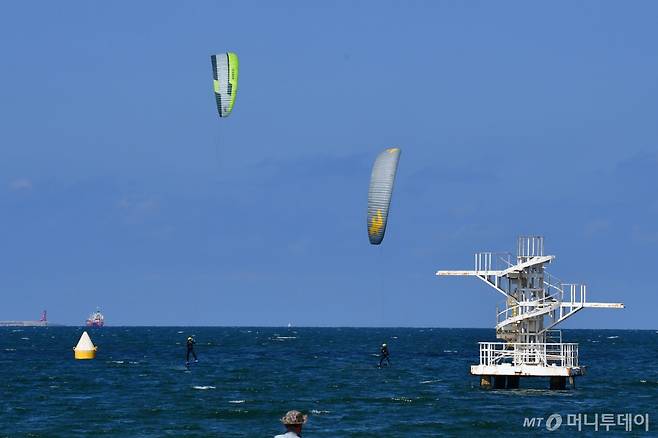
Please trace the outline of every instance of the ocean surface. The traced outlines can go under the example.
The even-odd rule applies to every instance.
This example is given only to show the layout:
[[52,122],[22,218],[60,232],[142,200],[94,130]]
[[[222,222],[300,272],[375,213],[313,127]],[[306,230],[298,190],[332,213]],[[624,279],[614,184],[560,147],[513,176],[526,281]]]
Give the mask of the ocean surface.
[[[279,420],[287,410],[296,409],[309,414],[303,437],[387,437],[482,436],[496,432],[510,436],[548,433],[545,427],[524,427],[524,418],[560,415],[564,421],[553,435],[598,435],[593,426],[567,426],[567,415],[588,414],[591,422],[594,414],[618,414],[649,415],[649,432],[637,425],[628,433],[623,425],[615,425],[607,435],[622,436],[658,436],[658,333],[654,331],[564,330],[564,341],[580,342],[580,362],[588,366],[587,375],[578,379],[574,390],[549,391],[547,378],[521,380],[521,390],[482,390],[477,378],[469,375],[469,365],[478,362],[478,341],[496,341],[493,329],[323,328],[108,327],[88,330],[99,351],[95,361],[75,361],[72,349],[84,329],[71,327],[0,328],[0,436],[65,437],[271,437],[283,431]],[[196,335],[199,363],[185,367],[185,340],[188,335]],[[383,341],[390,345],[392,367],[377,369],[377,349]]]

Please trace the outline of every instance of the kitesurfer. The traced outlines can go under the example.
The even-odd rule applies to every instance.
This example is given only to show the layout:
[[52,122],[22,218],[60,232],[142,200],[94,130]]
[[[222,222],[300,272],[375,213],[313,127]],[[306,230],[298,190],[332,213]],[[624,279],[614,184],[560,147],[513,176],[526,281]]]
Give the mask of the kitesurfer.
[[306,423],[308,416],[304,415],[300,412],[296,410],[291,410],[280,420],[287,429],[287,433],[274,436],[276,438],[300,438],[302,435],[302,426]]
[[386,343],[383,343],[380,350],[380,359],[379,366],[381,369],[384,360],[386,360],[387,364],[387,366],[390,366],[390,357],[389,359],[390,353]]
[[189,365],[190,355],[191,353],[194,358],[195,363],[199,361],[198,360],[194,349],[195,339],[191,336],[190,335],[187,339],[186,346],[187,351],[186,352],[186,365]]

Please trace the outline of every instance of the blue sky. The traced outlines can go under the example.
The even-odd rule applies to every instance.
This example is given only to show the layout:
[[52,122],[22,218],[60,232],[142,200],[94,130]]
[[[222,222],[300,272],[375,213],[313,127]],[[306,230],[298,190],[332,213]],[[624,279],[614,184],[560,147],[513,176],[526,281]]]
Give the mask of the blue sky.
[[[333,2],[310,6],[309,2],[79,2],[5,3],[0,9],[0,267],[1,319],[33,319],[46,307],[53,322],[79,324],[98,304],[111,324],[318,325],[492,327],[498,295],[474,279],[438,279],[436,269],[471,268],[473,253],[480,250],[514,251],[517,234],[544,234],[547,251],[559,256],[550,271],[565,280],[588,283],[590,300],[626,302],[626,310],[585,310],[566,327],[655,328],[658,288],[652,280],[658,247],[658,29],[655,24],[658,5],[651,2]],[[368,245],[365,222],[367,187],[372,162],[379,151],[392,145],[403,148],[387,235],[381,248]],[[230,49],[240,54],[241,78],[235,110],[229,119],[216,118],[209,55]]]

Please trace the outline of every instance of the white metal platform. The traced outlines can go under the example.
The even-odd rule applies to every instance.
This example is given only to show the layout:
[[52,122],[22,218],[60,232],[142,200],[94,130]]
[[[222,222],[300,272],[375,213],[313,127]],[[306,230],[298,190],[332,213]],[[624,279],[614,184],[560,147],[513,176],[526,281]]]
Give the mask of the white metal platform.
[[[555,260],[555,255],[544,255],[544,242],[542,236],[523,236],[518,239],[517,254],[514,260],[511,254],[488,252],[475,253],[474,270],[440,270],[435,273],[439,276],[475,276],[505,297],[503,311],[496,311],[496,336],[505,342],[480,342],[480,363],[471,367],[471,374],[483,376],[482,382],[490,382],[492,376],[546,376],[554,378],[580,376],[583,371],[578,362],[578,345],[573,343],[563,343],[560,330],[551,330],[558,324],[585,308],[601,308],[616,309],[625,308],[623,303],[591,302],[587,300],[587,286],[582,284],[565,283],[548,273],[544,267]],[[559,342],[552,339],[557,334]]]
[[565,377],[578,376],[584,374],[584,370],[578,364],[578,343],[546,343],[540,344],[524,343],[480,342],[480,364],[471,366],[471,374],[493,376],[499,375],[528,377],[549,376],[561,376]]

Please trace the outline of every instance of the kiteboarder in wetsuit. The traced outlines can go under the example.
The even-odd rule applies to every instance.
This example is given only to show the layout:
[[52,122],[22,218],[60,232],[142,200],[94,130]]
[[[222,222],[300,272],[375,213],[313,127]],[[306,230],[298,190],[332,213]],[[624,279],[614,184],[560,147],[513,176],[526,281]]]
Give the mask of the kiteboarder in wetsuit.
[[194,346],[195,342],[194,338],[190,335],[187,339],[186,348],[187,348],[186,357],[186,365],[189,365],[190,355],[191,353],[194,358],[195,362],[198,362],[198,360],[194,350]]
[[387,366],[390,366],[390,358],[389,360],[390,353],[389,351],[386,343],[385,343],[381,345],[380,354],[380,359],[379,366],[381,369],[384,360],[386,360],[387,364]]

